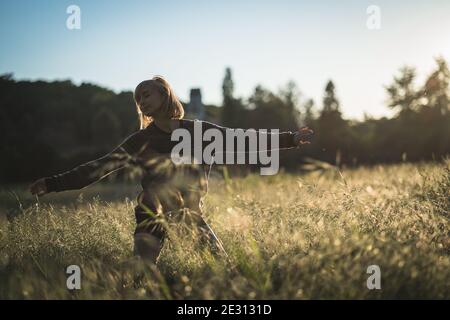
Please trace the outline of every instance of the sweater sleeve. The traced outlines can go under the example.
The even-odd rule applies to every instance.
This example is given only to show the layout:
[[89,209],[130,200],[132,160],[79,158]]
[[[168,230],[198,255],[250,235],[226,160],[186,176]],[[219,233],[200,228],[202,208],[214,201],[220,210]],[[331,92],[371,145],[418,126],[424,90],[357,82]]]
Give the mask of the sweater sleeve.
[[105,177],[113,172],[123,168],[133,161],[135,155],[140,151],[141,145],[139,131],[132,134],[128,137],[117,147],[107,154],[99,158],[82,164],[70,170],[44,178],[45,180],[48,192],[56,192],[68,190],[81,189]]

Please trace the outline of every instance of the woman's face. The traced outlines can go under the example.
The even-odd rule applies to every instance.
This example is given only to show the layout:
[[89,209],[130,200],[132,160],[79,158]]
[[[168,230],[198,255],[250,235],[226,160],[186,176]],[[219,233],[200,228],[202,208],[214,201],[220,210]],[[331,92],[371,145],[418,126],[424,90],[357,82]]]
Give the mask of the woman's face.
[[137,103],[142,113],[147,116],[151,116],[155,117],[160,113],[163,101],[163,96],[155,86],[149,83],[142,86],[139,93]]

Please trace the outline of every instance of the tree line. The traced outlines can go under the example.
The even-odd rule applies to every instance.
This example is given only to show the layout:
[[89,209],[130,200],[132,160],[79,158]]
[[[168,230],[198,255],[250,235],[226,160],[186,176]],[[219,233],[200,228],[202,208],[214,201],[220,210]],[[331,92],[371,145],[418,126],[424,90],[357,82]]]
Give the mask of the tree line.
[[[311,127],[316,133],[312,144],[301,149],[281,153],[280,165],[287,170],[297,170],[306,157],[323,161],[339,166],[349,166],[406,161],[440,160],[450,154],[450,91],[449,86],[450,74],[447,62],[442,58],[436,58],[436,67],[422,85],[416,85],[416,69],[406,66],[400,69],[386,89],[389,107],[397,111],[395,117],[376,119],[368,117],[361,121],[349,120],[343,117],[335,83],[331,80],[326,83],[321,104],[309,99],[304,100],[296,83],[291,81],[277,92],[272,92],[259,84],[248,98],[235,97],[232,69],[226,68],[222,86],[223,102],[221,106],[205,105],[206,120],[233,128],[278,128],[282,130],[295,130],[304,125]],[[16,81],[11,74],[0,75],[0,147],[1,153],[0,180],[4,183],[21,182],[67,170],[81,163],[101,156],[110,151],[127,136],[139,128],[132,92],[127,91],[116,94],[112,91],[93,84],[83,83],[77,86],[70,81]],[[182,102],[188,112],[189,104]]]
[[302,96],[296,84],[291,81],[276,94],[258,85],[249,99],[234,98],[233,93],[234,86],[231,69],[227,69],[223,82],[223,94],[222,123],[227,126],[253,128],[278,128],[286,130],[296,130],[300,124],[313,128],[316,134],[312,144],[299,151],[289,152],[282,163],[288,168],[296,168],[298,163],[305,156],[340,166],[352,166],[362,164],[391,163],[405,161],[418,161],[441,160],[450,153],[450,73],[447,62],[439,56],[436,60],[436,68],[428,76],[422,85],[416,85],[417,74],[415,68],[408,66],[403,66],[393,78],[392,83],[385,87],[386,91],[388,107],[396,111],[395,116],[378,119],[367,117],[362,121],[348,120],[343,117],[334,82],[330,79],[325,86],[322,100],[320,105],[311,99],[301,100]]

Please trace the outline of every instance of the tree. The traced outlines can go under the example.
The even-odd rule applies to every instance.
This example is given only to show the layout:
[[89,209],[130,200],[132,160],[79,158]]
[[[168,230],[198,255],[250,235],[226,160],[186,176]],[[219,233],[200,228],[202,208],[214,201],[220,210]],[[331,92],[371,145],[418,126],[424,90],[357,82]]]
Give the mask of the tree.
[[436,59],[437,68],[427,79],[423,89],[426,102],[425,105],[435,110],[439,113],[443,115],[447,114],[449,112],[450,102],[450,92],[449,88],[450,78],[450,71],[448,67],[447,63],[441,56]]
[[231,68],[227,67],[225,71],[225,76],[223,82],[222,88],[223,96],[223,105],[221,117],[223,125],[230,127],[236,127],[243,126],[245,117],[241,117],[244,110],[241,99],[234,98],[234,83],[232,77],[232,72]]
[[301,119],[300,116],[301,114],[299,109],[299,105],[301,94],[296,83],[291,80],[279,91],[279,95],[284,105],[286,113],[287,119],[288,128],[296,129]]
[[339,111],[339,103],[335,95],[335,88],[334,83],[330,80],[329,80],[325,88],[325,95],[323,99],[323,112],[326,113],[326,112]]
[[331,162],[335,162],[338,166],[341,163],[342,153],[347,153],[350,148],[351,141],[349,141],[349,129],[346,121],[342,117],[340,110],[340,105],[336,96],[334,83],[330,80],[326,83],[323,101],[323,108],[320,113],[319,119],[317,121],[317,140],[323,151],[323,159]]
[[418,156],[429,158],[436,157],[442,157],[450,152],[450,91],[449,87],[450,79],[450,72],[447,63],[441,56],[436,59],[437,68],[428,77],[422,89],[424,102],[421,107],[416,130],[420,130],[422,133],[415,147],[417,151]]
[[312,128],[314,127],[315,115],[315,104],[313,99],[308,99],[304,105],[303,108],[304,110],[302,119],[304,124]]
[[401,68],[398,76],[394,76],[394,79],[392,84],[386,87],[389,96],[388,99],[388,107],[395,109],[399,109],[398,115],[406,115],[412,112],[417,110],[420,104],[421,92],[416,89],[414,85],[414,81],[416,77],[416,73],[415,68],[406,66]]

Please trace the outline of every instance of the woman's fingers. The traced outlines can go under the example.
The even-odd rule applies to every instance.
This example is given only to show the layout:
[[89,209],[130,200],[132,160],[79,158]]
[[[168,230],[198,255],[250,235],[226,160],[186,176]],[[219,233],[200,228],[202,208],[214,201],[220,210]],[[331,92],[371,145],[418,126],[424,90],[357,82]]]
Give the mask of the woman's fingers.
[[304,128],[301,128],[295,133],[294,140],[297,146],[305,144],[310,144],[310,142],[309,140],[311,139],[314,132],[310,128],[306,127],[302,127]]

